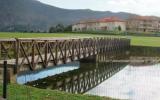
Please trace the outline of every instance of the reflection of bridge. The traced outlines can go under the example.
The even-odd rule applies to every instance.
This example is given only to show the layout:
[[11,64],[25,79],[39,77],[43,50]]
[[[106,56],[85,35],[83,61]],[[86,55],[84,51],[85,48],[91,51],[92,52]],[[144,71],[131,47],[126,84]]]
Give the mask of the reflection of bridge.
[[95,87],[119,71],[123,68],[125,67],[126,63],[110,63],[103,62],[99,63],[98,63],[93,66],[93,64],[89,65],[84,64],[86,65],[84,66],[90,67],[84,70],[82,67],[82,69],[78,69],[73,71],[64,73],[63,75],[59,75],[39,80],[35,82],[30,83],[28,84],[33,86],[35,84],[36,87],[47,88],[60,90],[72,93],[84,93],[91,89]]
[[[13,69],[14,73],[26,71],[31,70],[43,69],[49,66],[54,66],[60,64],[62,64],[83,58],[93,55],[94,55],[100,52],[104,52],[111,51],[115,50],[116,51],[128,48],[130,45],[130,40],[122,38],[92,38],[72,39],[57,39],[59,40],[46,38],[42,39],[43,38],[39,39],[16,39],[4,40],[0,40],[0,59],[2,59],[4,55],[3,54],[2,56],[3,52],[7,52],[8,61],[8,65],[9,63],[11,69]],[[0,64],[2,64],[3,60],[0,60]]]

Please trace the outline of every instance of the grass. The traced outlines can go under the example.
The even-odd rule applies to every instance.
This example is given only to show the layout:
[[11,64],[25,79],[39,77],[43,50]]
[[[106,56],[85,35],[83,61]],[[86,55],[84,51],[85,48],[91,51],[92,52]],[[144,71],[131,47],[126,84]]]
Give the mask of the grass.
[[[70,34],[66,33],[15,33],[1,32],[0,34],[0,38],[32,38],[47,37],[61,38],[68,37],[90,37],[90,34],[80,34],[68,33]],[[93,36],[92,34],[91,38]]]
[[81,34],[75,33],[13,33],[1,32],[0,34],[0,38],[30,38],[45,37],[63,38],[65,37],[69,38],[74,37],[118,37],[123,38],[121,37],[125,38],[123,37],[130,38],[131,40],[131,45],[138,46],[147,46],[156,47],[160,47],[160,37],[155,37],[139,36],[122,36],[118,35],[120,36],[116,35],[105,35],[85,34],[79,33]]
[[160,37],[144,37],[140,36],[142,37],[134,36],[132,37],[131,38],[131,45],[138,46],[143,46],[156,47],[160,47]]
[[[114,100],[116,99],[112,99],[104,97],[92,96],[88,95],[74,94],[67,93],[54,90],[53,90],[37,89],[37,88],[26,86],[13,84],[9,84],[8,89],[8,99],[6,100]],[[2,95],[2,85],[0,85],[0,95]]]

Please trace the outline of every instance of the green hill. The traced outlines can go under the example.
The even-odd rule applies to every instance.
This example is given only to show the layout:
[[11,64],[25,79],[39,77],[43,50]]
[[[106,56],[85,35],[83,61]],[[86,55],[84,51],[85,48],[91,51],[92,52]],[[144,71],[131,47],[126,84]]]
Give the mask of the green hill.
[[48,30],[49,27],[55,25],[59,23],[65,24],[65,25],[74,23],[79,21],[83,19],[94,18],[99,18],[109,16],[117,16],[124,19],[129,17],[132,14],[120,12],[118,13],[114,13],[107,11],[93,11],[88,9],[84,10],[71,10],[59,8],[53,6],[47,5],[35,0],[0,0],[0,31],[12,31],[37,30],[41,31]]

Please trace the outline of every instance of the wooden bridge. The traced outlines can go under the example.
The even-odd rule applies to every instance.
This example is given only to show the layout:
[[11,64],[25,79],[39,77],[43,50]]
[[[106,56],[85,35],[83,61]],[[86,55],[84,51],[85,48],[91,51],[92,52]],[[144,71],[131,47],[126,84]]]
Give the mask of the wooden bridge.
[[[2,68],[3,58],[6,56],[8,59],[8,64],[10,68],[13,68],[13,74],[30,70],[34,70],[41,69],[60,64],[65,64],[65,63],[80,59],[85,58],[92,55],[96,55],[96,54],[101,52],[101,53],[110,51],[115,50],[120,50],[128,48],[130,45],[130,40],[125,38],[79,38],[65,39],[45,38],[36,38],[28,39],[24,38],[21,38],[17,39],[0,39],[0,65]],[[3,54],[7,52],[7,56]]]

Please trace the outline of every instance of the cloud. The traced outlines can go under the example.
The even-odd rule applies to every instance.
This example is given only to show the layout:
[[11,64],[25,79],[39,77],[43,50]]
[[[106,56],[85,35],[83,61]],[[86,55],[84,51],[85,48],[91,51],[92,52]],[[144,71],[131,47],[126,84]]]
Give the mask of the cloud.
[[142,15],[155,15],[160,16],[160,5],[159,7],[160,1],[158,0],[38,0],[40,1],[44,3],[45,3],[55,6],[63,8],[72,9],[88,9],[104,11],[123,12],[127,12],[134,13]]
[[135,13],[143,15],[155,15],[159,12],[160,12],[159,8],[160,9],[159,5],[160,1],[156,0],[109,0],[107,3],[108,7],[105,7],[109,9],[109,10],[116,11],[123,11]]

